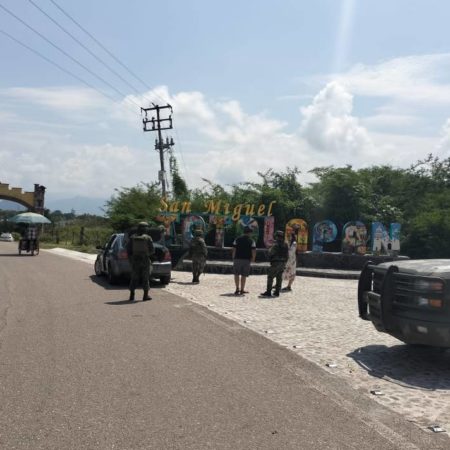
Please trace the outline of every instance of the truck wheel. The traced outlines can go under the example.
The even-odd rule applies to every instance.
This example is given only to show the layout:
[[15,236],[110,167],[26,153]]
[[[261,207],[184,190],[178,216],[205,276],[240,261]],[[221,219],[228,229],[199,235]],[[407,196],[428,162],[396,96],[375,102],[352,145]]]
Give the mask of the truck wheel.
[[368,305],[364,298],[364,293],[371,290],[372,286],[372,270],[369,265],[373,265],[372,261],[368,261],[364,266],[361,272],[358,283],[358,305],[359,315],[361,319],[366,320],[370,320],[369,317]]

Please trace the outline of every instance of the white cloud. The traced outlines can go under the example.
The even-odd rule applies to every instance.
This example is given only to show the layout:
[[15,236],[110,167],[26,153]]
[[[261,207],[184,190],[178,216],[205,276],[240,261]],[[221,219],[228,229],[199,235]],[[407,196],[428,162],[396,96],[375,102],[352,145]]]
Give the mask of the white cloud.
[[[45,127],[36,121],[33,106],[27,116],[19,115],[21,121],[28,120],[26,131],[21,129],[19,119],[14,131],[0,121],[0,180],[29,189],[34,182],[45,185],[52,194],[75,196],[109,197],[117,187],[135,185],[142,181],[150,182],[156,180],[159,167],[157,152],[149,151],[149,138],[157,137],[152,133],[142,133],[136,104],[150,106],[152,100],[160,104],[169,103],[174,107],[173,118],[177,133],[168,132],[176,139],[175,150],[180,168],[190,187],[203,186],[202,178],[225,184],[259,180],[257,173],[273,169],[277,171],[296,166],[304,173],[317,166],[350,164],[356,167],[389,163],[402,166],[408,165],[436,148],[437,137],[416,138],[405,134],[386,134],[395,123],[406,127],[414,124],[415,115],[403,112],[401,116],[387,106],[379,109],[377,115],[362,120],[355,115],[353,104],[355,92],[350,82],[336,82],[326,83],[292,121],[300,124],[297,133],[286,133],[286,123],[264,113],[249,114],[237,100],[211,100],[199,91],[171,93],[166,86],[160,86],[139,96],[129,96],[121,102],[105,104],[103,100],[91,96],[84,90],[78,102],[70,103],[76,89],[8,90],[15,99],[26,99],[31,104],[38,104],[52,111],[69,111],[68,106],[74,107],[80,119],[89,113],[91,123],[108,132],[92,134],[94,130],[81,121],[72,134],[67,134],[67,128]],[[443,136],[442,149],[450,142],[450,124]],[[301,181],[311,181],[311,176],[302,174]],[[45,115],[40,112],[39,120],[45,123]],[[14,105],[10,111],[5,110],[5,114],[14,114]],[[366,92],[361,83],[358,92]],[[57,99],[56,92],[62,95],[62,99]],[[183,160],[179,157],[182,148]]]
[[450,84],[447,77],[450,67],[450,52],[442,54],[418,55],[397,58],[374,65],[357,64],[346,73],[333,75],[333,79],[337,80],[355,95],[375,97],[383,97],[412,104],[450,104]]
[[20,186],[27,190],[31,189],[34,183],[45,185],[52,194],[77,195],[100,197],[108,197],[113,194],[115,188],[123,186],[132,186],[142,181],[149,182],[155,179],[154,175],[157,171],[157,162],[148,158],[148,152],[126,146],[114,146],[107,143],[99,145],[77,144],[69,138],[54,135],[44,140],[42,135],[35,135],[31,132],[27,132],[22,135],[11,136],[7,139],[0,138],[0,159],[2,163],[0,167],[0,180],[16,186]]
[[61,87],[38,88],[16,87],[14,88],[4,89],[0,91],[1,96],[10,98],[16,100],[36,104],[53,109],[66,111],[104,108],[109,101],[93,89],[74,87]]
[[436,154],[444,158],[446,158],[450,157],[450,119],[447,119],[446,123],[443,126],[441,132],[441,138],[438,143],[436,147]]
[[319,151],[331,154],[347,155],[351,157],[373,151],[373,144],[366,129],[360,125],[358,119],[351,115],[353,107],[353,97],[342,85],[336,82],[331,82],[317,94],[310,105],[301,109],[303,120],[301,126],[301,134],[311,146]]
[[416,116],[412,115],[402,114],[394,114],[396,113],[388,114],[389,113],[384,114],[380,113],[372,116],[361,118],[361,123],[364,127],[369,128],[372,130],[383,130],[387,131],[392,129],[410,127],[414,126],[420,123],[420,118]]

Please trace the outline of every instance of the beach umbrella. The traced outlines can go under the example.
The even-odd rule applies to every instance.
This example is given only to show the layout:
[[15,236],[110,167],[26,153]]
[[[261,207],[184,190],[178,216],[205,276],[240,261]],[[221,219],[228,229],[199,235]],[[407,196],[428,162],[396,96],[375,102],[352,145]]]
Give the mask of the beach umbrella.
[[43,215],[31,212],[24,212],[26,213],[21,213],[14,216],[8,219],[9,222],[17,223],[32,224],[47,224],[52,222],[44,216]]

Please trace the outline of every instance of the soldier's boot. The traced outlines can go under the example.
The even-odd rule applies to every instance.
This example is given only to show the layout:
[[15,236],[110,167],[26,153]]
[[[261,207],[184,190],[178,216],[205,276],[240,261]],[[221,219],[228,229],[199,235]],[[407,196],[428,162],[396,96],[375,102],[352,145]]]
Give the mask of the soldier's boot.
[[281,288],[281,281],[282,281],[281,277],[277,277],[276,284],[273,294],[274,295],[272,296],[279,297]]
[[265,292],[261,293],[261,296],[264,297],[272,297],[272,295],[271,290],[272,292],[273,279],[270,277],[268,277],[267,283],[267,287]]
[[193,276],[192,283],[196,283],[196,275],[194,272]]
[[144,290],[143,301],[151,300],[152,299],[149,295],[149,290]]
[[129,302],[130,301],[134,301],[135,299],[135,292],[134,290],[130,290]]

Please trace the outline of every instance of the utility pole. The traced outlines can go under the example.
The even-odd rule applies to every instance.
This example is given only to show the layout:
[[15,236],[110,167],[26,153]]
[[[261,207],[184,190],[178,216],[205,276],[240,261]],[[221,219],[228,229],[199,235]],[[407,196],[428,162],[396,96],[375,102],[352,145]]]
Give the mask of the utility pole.
[[[164,143],[161,132],[163,130],[172,129],[172,116],[173,110],[170,104],[163,106],[156,105],[152,103],[153,107],[149,108],[141,108],[141,113],[144,112],[143,125],[143,132],[154,131],[158,131],[158,137],[155,141],[155,150],[159,152],[160,162],[160,169],[158,177],[162,187],[162,193],[164,199],[166,196],[166,182],[164,162],[164,152],[170,149],[174,144],[173,138],[167,138]],[[161,111],[166,110],[167,109],[171,110],[169,116],[165,118],[161,118]],[[154,115],[149,119],[149,113],[155,111],[156,111],[156,119]]]

